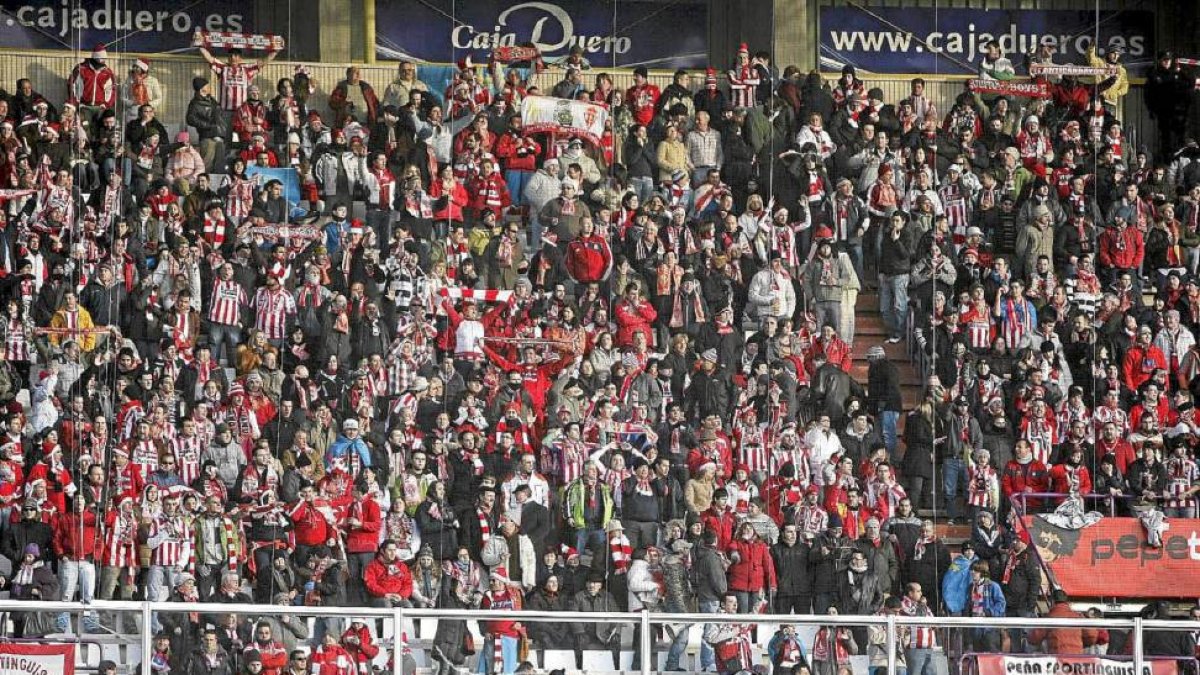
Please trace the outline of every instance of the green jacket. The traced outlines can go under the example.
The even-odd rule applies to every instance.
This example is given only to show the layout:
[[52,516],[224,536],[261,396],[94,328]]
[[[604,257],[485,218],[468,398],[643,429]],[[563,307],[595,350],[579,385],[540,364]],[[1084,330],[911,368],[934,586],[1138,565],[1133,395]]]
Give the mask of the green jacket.
[[[586,490],[582,478],[578,478],[567,486],[563,500],[564,518],[571,527],[577,530],[584,529],[586,525],[585,516],[586,511],[585,498]],[[603,503],[602,508],[601,527],[606,526],[612,517],[614,505],[610,487],[606,484],[600,482],[601,495]]]

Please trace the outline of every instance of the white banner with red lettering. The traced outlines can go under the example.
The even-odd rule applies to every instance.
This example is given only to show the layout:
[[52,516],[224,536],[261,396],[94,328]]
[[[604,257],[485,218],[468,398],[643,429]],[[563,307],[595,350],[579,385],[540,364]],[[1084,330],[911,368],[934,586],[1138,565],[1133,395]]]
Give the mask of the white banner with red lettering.
[[74,675],[75,655],[75,646],[71,644],[26,644],[4,643],[0,645],[0,675]]
[[527,132],[540,133],[550,132],[580,137],[594,144],[599,144],[607,124],[608,110],[603,106],[583,101],[541,96],[533,96],[523,99],[521,109],[523,127]]
[[[1130,660],[1120,660],[1098,657],[1076,656],[1026,656],[981,654],[976,656],[978,667],[978,675],[1135,675],[1134,663]],[[1145,659],[1140,675],[1177,675],[1178,670],[1176,662],[1170,659]]]

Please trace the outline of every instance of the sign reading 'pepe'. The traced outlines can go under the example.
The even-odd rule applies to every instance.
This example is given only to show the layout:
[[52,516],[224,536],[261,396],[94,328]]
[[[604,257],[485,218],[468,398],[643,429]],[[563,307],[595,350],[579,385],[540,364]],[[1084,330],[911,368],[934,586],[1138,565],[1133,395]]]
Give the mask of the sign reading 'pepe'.
[[[1140,522],[1135,518],[1107,517],[1092,525],[1078,529],[1068,529],[1057,526],[1037,516],[1024,518],[1039,557],[1049,568],[1057,584],[1072,597],[1194,598],[1200,595],[1200,519],[1171,519],[1169,530],[1162,535],[1161,546],[1151,546]],[[1112,579],[1122,579],[1120,584],[1113,583]]]

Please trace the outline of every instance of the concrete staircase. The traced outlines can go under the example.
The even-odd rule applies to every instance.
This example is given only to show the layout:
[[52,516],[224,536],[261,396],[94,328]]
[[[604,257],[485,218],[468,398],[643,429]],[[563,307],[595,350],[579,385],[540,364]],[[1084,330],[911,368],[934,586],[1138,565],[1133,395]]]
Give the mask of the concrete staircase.
[[[866,353],[872,347],[878,345],[883,347],[889,360],[897,366],[899,371],[904,412],[910,411],[920,402],[922,387],[919,374],[909,358],[907,344],[903,341],[892,344],[887,343],[888,334],[879,310],[879,295],[873,291],[864,291],[858,295],[855,311],[854,361],[851,372],[852,377],[865,387],[867,382],[868,363]],[[904,420],[903,414],[898,425],[902,432]]]

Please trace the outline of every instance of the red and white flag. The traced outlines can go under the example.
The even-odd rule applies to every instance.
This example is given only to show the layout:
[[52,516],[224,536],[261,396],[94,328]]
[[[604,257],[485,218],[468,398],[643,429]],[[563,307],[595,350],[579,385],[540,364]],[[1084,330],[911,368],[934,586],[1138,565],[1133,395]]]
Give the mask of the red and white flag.
[[444,287],[438,290],[441,296],[453,299],[467,299],[488,302],[495,302],[502,303],[507,302],[513,297],[513,291],[507,290],[479,289],[475,289],[455,287]]

